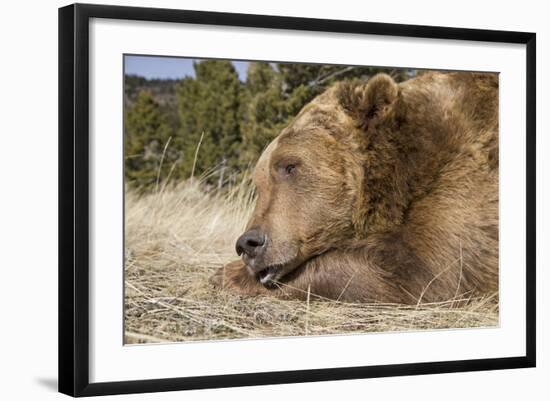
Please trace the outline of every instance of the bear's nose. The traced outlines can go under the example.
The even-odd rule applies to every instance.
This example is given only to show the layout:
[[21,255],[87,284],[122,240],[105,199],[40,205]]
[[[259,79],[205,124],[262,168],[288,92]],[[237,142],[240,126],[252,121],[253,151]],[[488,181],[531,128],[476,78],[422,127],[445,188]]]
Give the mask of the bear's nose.
[[265,233],[258,228],[254,228],[247,231],[239,237],[236,243],[236,251],[239,256],[244,253],[250,258],[254,258],[258,253],[260,249],[264,246],[265,242]]

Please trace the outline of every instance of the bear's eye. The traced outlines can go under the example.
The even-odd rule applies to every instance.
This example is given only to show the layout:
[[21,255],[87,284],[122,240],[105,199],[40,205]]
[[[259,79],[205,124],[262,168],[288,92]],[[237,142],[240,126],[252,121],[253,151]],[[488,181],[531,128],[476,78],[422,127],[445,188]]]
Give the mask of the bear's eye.
[[296,169],[296,166],[293,164],[288,164],[285,169],[285,173],[288,175],[290,175],[294,173]]
[[295,174],[297,169],[297,165],[293,163],[288,163],[290,164],[285,164],[278,167],[278,171],[280,175],[284,178],[287,178],[294,175]]

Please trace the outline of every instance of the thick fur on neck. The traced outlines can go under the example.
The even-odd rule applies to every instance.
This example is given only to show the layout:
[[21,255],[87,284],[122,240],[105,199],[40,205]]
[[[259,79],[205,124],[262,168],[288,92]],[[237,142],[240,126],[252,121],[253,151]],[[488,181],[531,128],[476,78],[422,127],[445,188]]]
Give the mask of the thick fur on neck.
[[[338,91],[341,104],[354,121],[354,131],[350,138],[358,143],[352,146],[358,149],[363,167],[363,174],[354,223],[357,238],[362,238],[372,233],[388,231],[404,223],[410,204],[428,193],[444,167],[469,144],[480,141],[488,149],[485,162],[493,168],[498,168],[498,142],[493,134],[499,128],[495,94],[499,82],[491,77],[457,74],[448,76],[456,90],[450,90],[440,75],[427,74],[415,80],[424,82],[422,91],[416,85],[412,91],[408,84],[391,85],[387,76],[378,76],[368,85],[351,82],[340,84]],[[472,97],[484,106],[480,108],[472,108]],[[453,105],[452,111],[448,111],[449,105]]]

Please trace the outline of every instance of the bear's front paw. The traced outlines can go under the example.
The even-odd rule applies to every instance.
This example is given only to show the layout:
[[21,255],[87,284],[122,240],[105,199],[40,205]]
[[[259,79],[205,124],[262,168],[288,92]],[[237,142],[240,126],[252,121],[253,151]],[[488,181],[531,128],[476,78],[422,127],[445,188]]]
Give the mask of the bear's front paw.
[[226,289],[239,294],[246,295],[256,295],[267,292],[261,284],[256,278],[250,275],[242,261],[238,260],[227,264],[217,270],[209,280],[214,287],[218,289]]
[[246,268],[244,264],[241,260],[236,260],[238,261],[231,262],[218,269],[210,278],[210,283],[216,288],[227,288],[232,282],[232,278],[239,275],[241,270],[246,274]]

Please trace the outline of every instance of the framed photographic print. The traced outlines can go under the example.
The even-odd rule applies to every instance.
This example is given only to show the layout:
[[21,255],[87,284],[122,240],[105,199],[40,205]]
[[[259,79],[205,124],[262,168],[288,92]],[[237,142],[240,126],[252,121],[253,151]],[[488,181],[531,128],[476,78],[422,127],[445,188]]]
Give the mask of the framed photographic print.
[[530,33],[191,11],[77,4],[59,9],[59,391],[74,396],[84,396],[531,367],[535,364],[535,33]]

